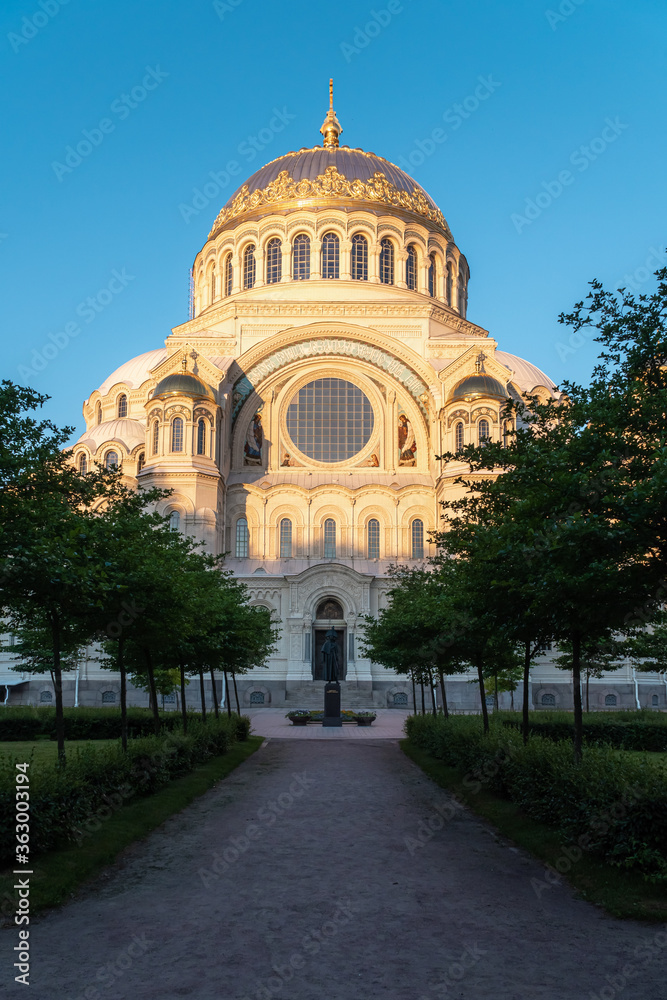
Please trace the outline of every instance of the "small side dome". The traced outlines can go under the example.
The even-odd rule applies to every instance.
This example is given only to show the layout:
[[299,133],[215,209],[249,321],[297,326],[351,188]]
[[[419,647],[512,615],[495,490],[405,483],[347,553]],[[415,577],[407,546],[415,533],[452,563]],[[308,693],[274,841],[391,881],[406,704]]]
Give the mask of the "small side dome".
[[469,402],[482,397],[494,397],[503,399],[507,398],[507,392],[500,382],[486,374],[475,374],[467,377],[458,383],[450,394],[449,401],[460,400]]
[[215,399],[213,389],[196,376],[187,372],[177,372],[167,376],[158,383],[152,398],[176,395],[183,395],[195,398],[202,398]]

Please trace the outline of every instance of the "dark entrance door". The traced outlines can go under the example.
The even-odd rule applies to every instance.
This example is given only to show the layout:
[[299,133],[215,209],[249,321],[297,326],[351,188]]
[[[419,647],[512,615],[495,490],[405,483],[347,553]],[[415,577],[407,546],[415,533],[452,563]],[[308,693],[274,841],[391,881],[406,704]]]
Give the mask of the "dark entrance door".
[[[313,661],[312,665],[313,673],[313,679],[323,681],[323,668],[321,651],[325,639],[326,633],[331,626],[314,628],[313,655]],[[338,639],[339,664],[340,662],[339,676],[338,680],[345,680],[347,663],[346,648],[346,628],[334,628]]]

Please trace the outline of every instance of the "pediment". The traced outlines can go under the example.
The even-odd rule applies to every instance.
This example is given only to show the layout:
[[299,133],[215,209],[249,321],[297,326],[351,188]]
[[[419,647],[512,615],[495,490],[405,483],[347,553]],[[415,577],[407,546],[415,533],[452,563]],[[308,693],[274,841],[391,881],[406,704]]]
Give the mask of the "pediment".
[[507,386],[511,379],[512,374],[505,365],[496,360],[492,352],[483,349],[481,344],[473,344],[467,350],[439,372],[438,377],[443,384],[444,396],[446,400],[454,388],[460,381],[468,376],[477,374],[477,360],[482,353],[483,373],[497,380],[502,386]]

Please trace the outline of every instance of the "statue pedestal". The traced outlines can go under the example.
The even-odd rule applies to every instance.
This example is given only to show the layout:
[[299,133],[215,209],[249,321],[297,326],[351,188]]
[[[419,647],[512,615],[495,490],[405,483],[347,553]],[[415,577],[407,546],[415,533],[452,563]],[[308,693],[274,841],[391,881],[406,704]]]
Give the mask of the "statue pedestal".
[[324,694],[324,718],[322,724],[325,727],[342,727],[342,720],[340,712],[340,701],[341,697],[340,688],[340,684],[336,681],[329,681],[325,683]]

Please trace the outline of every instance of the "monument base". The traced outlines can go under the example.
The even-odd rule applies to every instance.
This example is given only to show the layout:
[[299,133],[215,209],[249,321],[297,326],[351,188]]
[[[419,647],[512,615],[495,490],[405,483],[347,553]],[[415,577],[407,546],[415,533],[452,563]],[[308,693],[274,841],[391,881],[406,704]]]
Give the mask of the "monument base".
[[325,727],[342,727],[342,720],[340,710],[340,705],[341,695],[339,682],[325,682],[324,695],[324,718],[322,724]]

